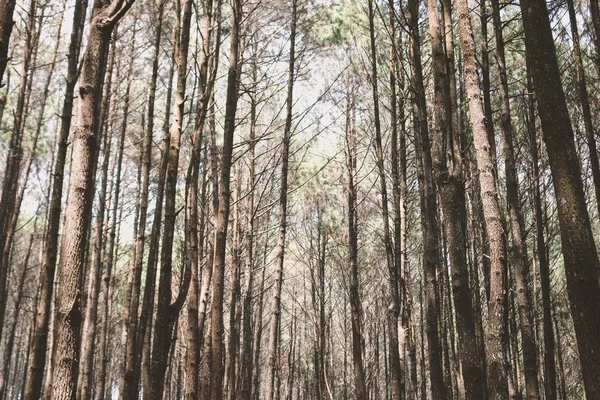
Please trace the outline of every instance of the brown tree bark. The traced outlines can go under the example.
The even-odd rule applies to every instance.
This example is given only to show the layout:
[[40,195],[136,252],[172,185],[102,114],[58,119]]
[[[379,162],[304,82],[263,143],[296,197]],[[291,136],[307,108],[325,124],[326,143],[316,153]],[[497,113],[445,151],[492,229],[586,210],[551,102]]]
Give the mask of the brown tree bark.
[[292,0],[292,5],[290,27],[290,49],[287,82],[286,115],[282,142],[281,171],[279,194],[279,219],[276,262],[276,267],[273,286],[273,293],[269,326],[268,363],[267,376],[265,392],[266,400],[273,400],[275,395],[275,382],[277,370],[280,329],[281,298],[286,238],[287,222],[288,172],[290,140],[291,136],[293,111],[293,90],[295,78],[295,51],[296,31],[298,15],[298,7],[297,0]]
[[355,180],[357,162],[356,158],[355,119],[354,89],[351,83],[347,89],[346,118],[346,158],[348,179],[347,188],[348,214],[348,260],[350,268],[349,294],[351,311],[352,347],[352,354],[355,392],[357,400],[367,400],[366,382],[362,354],[363,345],[362,328],[362,308],[360,296],[358,269],[358,255],[357,216],[356,212],[357,204],[357,193]]
[[[426,313],[422,309],[421,356],[424,357],[424,342],[426,335],[428,344],[429,374],[433,399],[446,399],[446,389],[443,381],[442,364],[442,351],[438,323],[440,303],[437,278],[437,274],[440,268],[440,234],[436,216],[437,210],[435,188],[432,171],[433,167],[430,149],[429,131],[426,116],[426,104],[421,55],[418,16],[419,5],[418,0],[412,0],[409,4],[411,45],[410,49],[412,64],[412,78],[411,82],[413,93],[412,104],[415,123],[415,150],[417,155],[417,172],[420,190],[421,221],[423,254],[423,265],[425,284],[425,299],[420,300],[425,303]],[[422,376],[421,397],[426,396],[424,389],[427,380]]]
[[10,271],[9,260],[14,230],[12,228],[18,216],[17,197],[23,152],[23,141],[31,91],[31,82],[37,54],[37,35],[36,14],[38,7],[37,0],[32,0],[30,4],[27,15],[27,21],[25,29],[25,45],[23,51],[23,61],[21,65],[19,89],[17,95],[17,103],[15,108],[12,128],[2,184],[2,189],[0,199],[0,338],[2,338],[3,324],[7,300],[7,281]]
[[513,141],[513,131],[505,57],[503,34],[499,0],[491,0],[496,49],[496,58],[498,69],[498,89],[500,104],[500,117],[503,135],[503,144],[505,160],[506,194],[512,240],[512,263],[522,343],[522,347],[526,394],[528,399],[540,399],[540,392],[537,377],[538,371],[537,354],[537,347],[534,330],[533,309],[531,300],[529,268],[529,259],[525,239],[524,224],[518,190],[519,186]]
[[482,356],[478,350],[476,335],[476,320],[472,302],[466,253],[466,204],[462,152],[463,147],[459,134],[456,112],[457,104],[454,74],[454,57],[450,1],[443,1],[443,10],[445,27],[446,51],[444,51],[437,8],[435,4],[430,4],[429,22],[432,41],[432,49],[435,96],[435,126],[432,142],[432,155],[435,180],[439,191],[448,248],[450,266],[452,273],[452,289],[456,314],[459,352],[466,399],[478,399],[483,398],[484,389],[483,374],[480,361]]
[[35,329],[30,344],[28,366],[29,370],[25,382],[24,398],[28,400],[36,400],[40,397],[46,361],[46,355],[55,271],[57,256],[64,176],[64,170],[67,152],[68,138],[71,124],[75,86],[79,73],[78,68],[80,51],[85,20],[84,16],[87,8],[87,0],[76,0],[73,12],[73,24],[71,30],[65,92],[62,109],[57,151],[53,169],[52,187],[49,208],[49,217],[42,252],[43,250],[39,276],[40,284],[39,304],[35,318]]
[[[588,153],[596,199],[596,210],[600,219],[600,165],[593,120],[586,83],[586,75],[583,63],[582,54],[575,7],[573,0],[568,0],[567,3],[571,32],[571,36],[573,43],[573,55],[575,68],[577,88],[583,117]],[[590,4],[594,3],[598,0],[591,0]],[[591,6],[592,10],[595,7]]]
[[138,393],[136,382],[136,370],[140,365],[138,361],[141,357],[138,351],[139,345],[143,338],[138,337],[140,319],[138,315],[141,287],[141,279],[146,241],[146,225],[149,201],[150,172],[152,168],[152,153],[154,132],[155,106],[160,50],[163,27],[164,11],[166,0],[161,0],[158,4],[156,26],[156,35],[154,41],[152,71],[150,82],[147,111],[147,123],[145,127],[145,134],[143,141],[141,171],[141,189],[139,203],[139,215],[136,228],[138,233],[135,238],[134,249],[135,256],[133,260],[125,300],[126,310],[123,319],[123,342],[125,350],[123,372],[119,379],[119,396],[121,400],[134,398]]
[[536,233],[536,253],[538,261],[541,286],[543,322],[544,364],[544,379],[545,395],[548,400],[557,400],[555,345],[552,316],[550,271],[547,253],[544,228],[544,217],[542,209],[542,197],[540,189],[540,178],[539,157],[533,87],[531,80],[531,69],[527,67],[527,90],[529,95],[525,118],[527,129],[531,159],[533,182],[533,196]]
[[231,197],[230,188],[233,146],[240,77],[240,40],[243,13],[241,0],[234,0],[232,12],[230,41],[229,66],[227,77],[227,86],[225,116],[224,135],[221,160],[221,169],[218,190],[218,205],[215,232],[215,240],[212,279],[211,328],[211,354],[210,362],[211,366],[210,389],[212,400],[223,400],[223,386],[224,370],[222,353],[223,333],[223,302],[227,231],[228,229]]
[[[200,161],[200,154],[202,147],[203,132],[208,109],[208,105],[214,82],[213,78],[209,83],[209,62],[214,66],[218,60],[212,60],[210,55],[212,48],[211,42],[213,11],[213,0],[206,0],[203,5],[204,13],[202,20],[202,35],[203,41],[199,64],[200,64],[199,90],[193,141],[193,146],[186,181],[186,231],[187,261],[191,274],[191,285],[187,303],[187,320],[188,330],[187,334],[188,350],[188,356],[186,362],[185,392],[187,398],[196,398],[198,394],[199,383],[198,374],[200,359],[200,337],[202,333],[199,329],[198,320],[199,285],[198,281],[200,256],[200,247],[204,245],[199,238],[198,228],[203,229],[198,222],[198,185]],[[203,169],[207,168],[205,163]],[[200,235],[204,236],[202,230]]]
[[[133,393],[137,396],[141,378],[143,378],[143,391],[145,400],[150,398],[151,393],[150,386],[151,358],[152,320],[154,311],[156,276],[160,238],[160,232],[162,224],[163,204],[169,152],[170,134],[170,117],[174,75],[175,71],[175,46],[173,46],[170,63],[169,78],[167,89],[165,107],[165,118],[163,126],[163,140],[156,194],[156,200],[150,236],[145,284],[141,310],[138,325],[138,331],[136,337],[136,355],[132,369],[134,373],[132,380],[127,383],[127,393]],[[177,33],[175,29],[173,34],[176,38]]]
[[[100,125],[103,130],[103,159],[98,211],[96,222],[96,234],[94,241],[91,264],[88,268],[87,287],[85,310],[85,318],[83,322],[83,327],[79,368],[77,399],[90,399],[93,386],[93,371],[97,332],[98,298],[100,291],[103,266],[106,260],[105,252],[110,220],[106,214],[107,190],[111,193],[112,187],[108,190],[108,183],[110,156],[112,144],[112,135],[106,134],[112,131],[112,120],[116,117],[117,85],[113,85],[113,73],[115,58],[115,47],[111,47],[109,55],[103,99],[103,111],[101,117]],[[115,74],[119,75],[117,66]]]
[[[181,285],[176,299],[172,304],[172,272],[174,237],[175,224],[177,215],[176,206],[176,193],[181,137],[183,126],[189,45],[192,8],[192,0],[185,0],[182,11],[180,2],[177,8],[177,23],[175,48],[177,68],[177,82],[175,94],[174,121],[170,129],[170,138],[167,150],[167,156],[165,190],[164,223],[160,260],[161,266],[157,291],[156,317],[154,325],[151,364],[151,376],[149,399],[158,400],[162,398],[165,384],[165,377],[173,329],[186,296],[189,285],[189,279]],[[190,269],[185,265],[186,277],[191,278]]]
[[101,1],[95,2],[85,58],[82,68],[79,93],[80,97],[73,141],[73,160],[68,202],[66,210],[65,235],[62,251],[60,270],[60,288],[57,294],[58,300],[56,349],[56,363],[52,399],[72,399],[75,393],[77,380],[77,367],[81,329],[81,295],[78,286],[85,262],[85,250],[89,227],[89,217],[93,200],[92,174],[97,156],[98,126],[101,104],[102,89],[111,35],[113,28],[131,6],[134,0],[121,0]]
[[586,207],[580,168],[574,141],[574,137],[564,93],[561,83],[558,65],[546,3],[538,0],[522,0],[521,7],[523,15],[526,48],[530,59],[530,63],[542,127],[544,141],[547,149],[557,203],[563,256],[565,265],[567,287],[579,351],[586,396],[588,400],[600,399],[600,345],[595,335],[600,329],[600,263],[593,237],[590,220]]
[[395,400],[400,398],[402,394],[401,384],[403,377],[398,346],[398,319],[399,313],[398,272],[394,259],[388,204],[388,196],[382,139],[379,104],[378,73],[375,34],[375,7],[373,0],[369,0],[368,4],[369,20],[370,46],[371,67],[370,76],[373,101],[373,107],[375,131],[375,146],[376,160],[379,176],[378,176],[380,188],[383,225],[383,240],[385,246],[389,289],[388,324],[389,356],[391,379],[391,398]]
[[[123,113],[120,131],[116,164],[116,172],[113,176],[114,184],[113,204],[111,209],[112,215],[109,221],[112,220],[105,256],[104,270],[102,277],[102,308],[103,312],[101,329],[99,337],[100,341],[99,354],[98,382],[96,384],[96,399],[100,400],[105,398],[107,367],[109,356],[109,333],[111,300],[113,283],[113,269],[116,264],[118,255],[118,245],[117,236],[121,218],[117,218],[120,207],[121,179],[125,141],[129,119],[130,97],[132,79],[133,73],[129,71],[124,97]],[[131,56],[128,65],[133,66],[135,51],[135,40],[131,40]]]
[[464,63],[465,84],[468,97],[468,102],[480,182],[480,189],[485,222],[490,244],[490,287],[488,311],[488,330],[486,338],[488,397],[492,399],[506,399],[508,396],[506,384],[506,369],[503,357],[499,356],[503,351],[503,338],[506,334],[502,316],[506,307],[504,293],[506,289],[505,274],[505,261],[506,247],[497,191],[497,185],[489,139],[486,131],[485,118],[481,99],[471,24],[468,5],[466,0],[455,0],[455,5],[458,17],[459,27],[459,33]]
[[0,4],[0,86],[4,86],[2,82],[5,70],[9,60],[8,53],[10,41],[13,25],[14,25],[13,16],[16,4],[16,0],[7,0]]
[[252,320],[253,313],[252,306],[252,301],[254,290],[254,269],[255,265],[254,254],[255,205],[254,194],[255,194],[256,154],[257,95],[256,90],[258,83],[258,64],[257,43],[252,46],[252,85],[250,93],[250,116],[248,162],[248,191],[246,201],[247,222],[245,236],[245,255],[244,286],[242,304],[242,349],[240,358],[241,370],[239,396],[241,400],[252,400],[252,379],[255,372],[253,366],[253,343]]
[[[33,232],[30,236],[29,243],[23,263],[16,288],[17,297],[14,302],[14,311],[8,334],[2,360],[2,376],[0,376],[0,398],[3,399],[7,398],[7,383],[9,379],[10,363],[12,353],[19,352],[20,346],[13,347],[19,320],[23,304],[23,299],[25,295],[24,289],[27,273],[29,269],[29,263],[34,237]],[[37,223],[37,217],[34,223],[34,233]],[[11,389],[15,387],[15,385],[11,385]],[[14,375],[17,375],[16,370]]]

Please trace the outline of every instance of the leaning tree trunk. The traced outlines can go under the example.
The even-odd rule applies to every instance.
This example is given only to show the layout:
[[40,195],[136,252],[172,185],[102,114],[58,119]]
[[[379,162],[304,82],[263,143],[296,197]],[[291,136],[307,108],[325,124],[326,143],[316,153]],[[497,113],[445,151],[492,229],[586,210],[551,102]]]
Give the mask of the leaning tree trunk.
[[292,125],[293,107],[293,88],[295,77],[295,48],[297,17],[297,0],[292,0],[291,30],[290,37],[290,54],[288,70],[286,109],[286,117],[284,129],[282,146],[279,209],[279,231],[277,245],[276,267],[269,327],[268,366],[265,394],[267,400],[273,400],[275,393],[275,384],[277,365],[277,357],[279,346],[281,299],[287,223],[288,170],[290,141]]
[[561,85],[560,72],[546,3],[542,0],[522,0],[521,5],[523,16],[526,48],[530,59],[530,63],[542,127],[544,141],[546,145],[557,203],[563,256],[564,260],[568,292],[582,369],[583,379],[587,400],[600,400],[600,343],[597,339],[597,334],[600,330],[600,264],[587,209],[580,168],[574,141],[574,137],[564,92]]
[[471,24],[467,0],[454,0],[458,17],[460,38],[464,63],[465,84],[468,96],[468,103],[476,153],[477,166],[479,170],[480,186],[484,216],[490,244],[490,261],[491,265],[488,322],[489,327],[486,338],[488,385],[488,398],[493,399],[507,399],[506,371],[504,359],[498,355],[503,354],[503,339],[506,333],[503,318],[506,302],[504,293],[506,289],[505,274],[505,261],[506,247],[498,198],[496,178],[494,171],[494,165],[490,149],[490,142],[487,134],[478,78]]
[[528,399],[540,399],[540,394],[538,379],[537,347],[534,329],[533,310],[529,288],[529,261],[525,239],[524,224],[518,190],[519,186],[513,140],[513,129],[511,117],[508,82],[505,60],[504,43],[499,0],[492,0],[492,12],[496,44],[496,56],[498,67],[498,87],[500,103],[500,118],[502,127],[504,147],[507,200],[512,240],[512,261],[518,311],[522,342],[522,347],[526,394]]
[[69,400],[74,397],[77,381],[77,368],[81,330],[81,295],[78,288],[85,261],[86,242],[88,235],[90,215],[93,201],[93,173],[97,157],[98,125],[101,106],[101,99],[104,75],[112,31],[115,25],[131,6],[134,0],[121,1],[115,0],[111,2],[99,0],[94,5],[85,59],[82,67],[79,93],[80,99],[77,114],[77,121],[74,132],[72,172],[69,190],[69,198],[66,209],[65,236],[61,255],[60,276],[60,286],[58,294],[56,353],[56,362],[52,398],[59,400]]

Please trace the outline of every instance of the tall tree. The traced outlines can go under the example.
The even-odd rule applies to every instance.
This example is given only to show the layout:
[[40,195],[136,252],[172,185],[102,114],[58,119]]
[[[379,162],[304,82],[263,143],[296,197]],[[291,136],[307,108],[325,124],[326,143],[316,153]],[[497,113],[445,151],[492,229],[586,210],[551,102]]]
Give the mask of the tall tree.
[[537,0],[524,0],[521,4],[524,26],[526,48],[529,56],[544,141],[546,145],[556,199],[560,226],[560,232],[569,300],[572,313],[582,369],[583,380],[587,399],[591,400],[600,399],[600,367],[600,344],[595,338],[595,334],[600,328],[600,263],[593,237],[590,220],[586,207],[580,168],[568,109],[561,83],[557,57],[546,2]]
[[71,125],[75,86],[79,75],[78,65],[87,5],[87,0],[76,0],[73,12],[73,21],[70,40],[65,92],[63,101],[56,156],[53,168],[52,189],[48,207],[49,209],[47,227],[43,245],[39,276],[40,285],[39,303],[35,320],[35,327],[30,346],[28,365],[29,369],[25,382],[24,397],[29,400],[39,399],[41,392],[46,360],[46,354],[54,284],[54,280],[57,258],[63,186],[69,134]]
[[379,177],[383,225],[383,238],[386,255],[386,260],[389,277],[388,283],[389,287],[388,328],[389,350],[389,359],[391,371],[391,395],[393,400],[400,399],[402,391],[401,387],[402,375],[398,345],[398,327],[399,305],[398,280],[398,271],[394,262],[393,248],[391,235],[386,174],[384,163],[384,153],[381,128],[379,101],[378,76],[375,29],[375,9],[374,0],[369,0],[368,4],[371,68],[370,77],[373,101],[373,112],[374,120],[376,161]]
[[516,296],[521,334],[526,395],[528,399],[540,399],[540,393],[538,379],[537,347],[534,329],[533,310],[530,291],[529,260],[525,239],[524,223],[518,189],[519,185],[513,139],[513,130],[505,56],[503,32],[499,0],[491,0],[496,49],[496,57],[498,69],[498,91],[500,103],[500,117],[502,129],[503,147],[505,158],[506,192],[512,241],[512,255],[511,260],[516,291]]
[[358,264],[357,200],[356,179],[356,145],[355,118],[354,89],[351,83],[347,87],[346,124],[346,157],[348,181],[347,186],[348,212],[348,258],[350,269],[349,294],[351,313],[352,339],[352,350],[355,392],[357,400],[367,400],[367,390],[362,353],[363,349],[362,322],[362,308],[360,294]]
[[289,150],[292,131],[293,105],[293,91],[295,78],[296,58],[295,60],[296,32],[298,13],[298,0],[292,0],[292,5],[290,27],[290,48],[287,81],[286,114],[282,143],[281,166],[279,196],[279,217],[276,264],[269,330],[268,361],[267,378],[265,391],[267,400],[273,400],[275,395],[275,384],[279,347],[279,337],[281,318],[281,297],[283,281],[284,263],[286,241],[287,217]]
[[488,311],[488,330],[486,338],[486,353],[488,389],[488,398],[493,399],[508,399],[506,380],[506,369],[504,359],[498,355],[504,354],[503,341],[506,334],[503,318],[506,307],[505,290],[506,292],[505,267],[506,246],[499,203],[494,165],[490,149],[490,142],[487,134],[477,72],[474,43],[468,5],[466,0],[454,0],[459,24],[459,34],[464,65],[465,84],[468,97],[468,104],[477,164],[479,172],[480,189],[487,234],[490,244],[490,262],[491,268],[490,275]]
[[[204,245],[199,239],[198,229],[204,229],[199,225],[198,210],[198,189],[200,154],[202,148],[204,127],[208,110],[208,104],[214,81],[213,77],[209,83],[209,69],[210,55],[212,48],[211,42],[213,11],[213,0],[206,0],[203,5],[202,30],[202,36],[203,40],[200,61],[199,89],[192,150],[186,181],[186,242],[188,253],[186,262],[191,273],[191,289],[187,300],[188,304],[187,311],[189,352],[186,367],[186,397],[195,399],[198,395],[198,370],[200,353],[199,336],[203,333],[198,330],[199,272],[200,252],[199,247]],[[210,63],[216,65],[216,60]],[[206,163],[202,167],[206,169]]]
[[[7,281],[10,270],[9,262],[13,236],[11,232],[12,223],[18,216],[17,200],[18,184],[23,154],[23,141],[31,91],[31,83],[37,50],[37,33],[36,14],[38,10],[37,0],[31,0],[27,15],[27,23],[25,29],[25,45],[23,49],[23,61],[21,65],[19,87],[17,95],[17,101],[12,128],[2,184],[2,190],[0,200],[0,322],[4,321],[7,302]],[[3,323],[0,327],[0,338],[2,337]]]
[[435,125],[432,141],[432,157],[435,179],[440,197],[448,249],[450,266],[452,273],[452,289],[456,314],[458,337],[459,354],[464,382],[465,398],[470,399],[478,399],[483,397],[483,373],[481,369],[481,355],[476,344],[476,320],[472,302],[466,253],[466,204],[462,153],[463,145],[459,134],[456,113],[456,85],[454,77],[454,56],[450,1],[443,1],[446,44],[446,54],[444,50],[439,22],[435,21],[437,17],[437,10],[430,14],[430,28],[432,39],[432,49],[435,96]]
[[180,151],[181,136],[184,128],[183,124],[186,95],[187,70],[192,10],[192,0],[185,0],[182,10],[180,1],[177,6],[177,24],[174,33],[176,37],[175,48],[177,71],[177,81],[175,93],[174,118],[170,131],[169,145],[166,150],[167,154],[165,190],[164,225],[160,258],[160,271],[157,291],[156,314],[153,333],[151,367],[152,379],[149,383],[150,387],[149,398],[155,400],[161,399],[163,395],[169,354],[174,326],[186,296],[192,272],[186,267],[184,283],[180,286],[178,295],[175,301],[171,302],[172,292],[172,281],[174,234],[177,214],[176,205],[176,193]]
[[79,101],[73,139],[73,162],[69,188],[69,200],[66,208],[65,235],[61,253],[61,260],[59,277],[61,285],[58,291],[56,353],[57,362],[54,377],[55,383],[52,387],[52,398],[61,399],[73,399],[76,387],[81,323],[81,295],[78,286],[85,262],[85,250],[89,227],[89,218],[93,197],[92,175],[97,156],[98,126],[105,69],[112,31],[115,25],[125,14],[132,5],[134,0],[118,0],[106,1],[98,0],[94,5],[84,62],[82,67],[79,88]]
[[243,12],[241,0],[233,0],[231,27],[229,59],[229,66],[227,76],[227,86],[224,130],[220,177],[218,185],[218,207],[215,211],[217,215],[216,219],[212,281],[211,326],[210,363],[211,367],[210,386],[210,399],[215,400],[223,400],[223,383],[224,371],[222,351],[223,335],[223,305],[225,266],[227,234],[230,210],[230,186],[234,135],[236,126],[235,121],[238,99],[240,72],[240,59],[241,35]]
[[[600,219],[600,164],[596,142],[596,138],[586,81],[586,74],[583,62],[579,31],[574,0],[567,0],[567,6],[571,32],[571,36],[573,43],[573,55],[575,67],[576,81],[579,101],[583,118],[588,153],[596,199],[597,211]],[[595,1],[590,1],[591,5]],[[592,10],[595,7],[591,6]]]

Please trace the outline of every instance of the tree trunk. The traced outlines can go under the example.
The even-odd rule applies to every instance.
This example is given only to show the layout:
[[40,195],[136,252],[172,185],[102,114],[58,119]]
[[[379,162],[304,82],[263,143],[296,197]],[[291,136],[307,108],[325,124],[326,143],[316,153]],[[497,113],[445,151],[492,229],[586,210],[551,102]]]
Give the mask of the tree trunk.
[[379,106],[378,73],[376,54],[375,29],[375,14],[373,0],[369,0],[369,30],[370,34],[371,80],[374,111],[376,161],[379,175],[383,224],[383,237],[386,254],[386,259],[389,277],[389,303],[388,309],[389,349],[391,376],[391,398],[395,400],[400,399],[402,392],[401,384],[403,373],[401,369],[400,358],[398,346],[398,324],[399,306],[398,283],[398,271],[395,264],[389,222],[388,198],[384,160]]
[[13,15],[16,3],[16,0],[5,0],[0,5],[0,86],[3,86],[2,81],[7,64],[9,60],[8,53],[11,33],[14,24]]
[[544,218],[542,210],[542,200],[540,189],[540,177],[538,148],[535,111],[533,93],[533,89],[531,79],[531,70],[528,66],[527,70],[528,86],[527,90],[529,95],[526,118],[531,158],[533,182],[533,193],[534,209],[536,228],[536,252],[539,265],[539,270],[541,285],[543,317],[544,369],[544,379],[545,395],[547,400],[557,400],[556,374],[555,351],[555,339],[553,329],[551,295],[551,287],[549,263],[547,257],[544,228]]
[[25,30],[25,46],[23,50],[23,61],[21,66],[19,87],[17,95],[17,102],[14,114],[13,125],[11,134],[2,184],[2,190],[0,200],[0,339],[2,338],[3,324],[7,300],[7,282],[10,271],[9,262],[13,236],[11,231],[11,227],[18,217],[17,196],[21,164],[23,156],[23,138],[28,110],[31,91],[31,85],[37,52],[36,13],[38,9],[37,0],[31,0],[27,16],[27,24]]
[[356,159],[355,118],[354,89],[351,83],[347,89],[346,120],[347,166],[348,178],[347,189],[348,211],[348,260],[350,268],[350,288],[349,292],[351,312],[352,342],[352,353],[355,391],[357,400],[367,400],[366,381],[362,356],[363,339],[361,331],[362,308],[360,296],[358,269],[358,252],[357,219],[356,210],[357,206],[355,177],[356,177]]
[[222,354],[223,350],[223,303],[226,247],[226,243],[230,209],[230,187],[233,145],[235,128],[235,120],[238,98],[240,75],[240,38],[243,13],[241,0],[234,0],[233,4],[230,43],[229,66],[227,78],[227,87],[224,132],[219,186],[217,218],[216,223],[212,283],[211,324],[211,367],[210,390],[212,400],[223,400],[223,383],[224,371]]
[[78,65],[87,5],[87,0],[76,0],[73,12],[73,24],[71,30],[65,92],[62,109],[57,152],[53,170],[52,187],[49,207],[49,216],[46,234],[44,238],[43,251],[39,274],[40,286],[39,302],[35,319],[35,328],[30,346],[28,365],[29,370],[26,378],[24,396],[25,400],[36,400],[40,397],[46,362],[46,355],[55,271],[57,256],[64,176],[64,172],[73,105],[75,85],[79,74]]
[[66,209],[65,236],[62,251],[59,282],[56,348],[57,365],[54,372],[53,399],[62,400],[73,399],[76,388],[81,328],[81,295],[78,288],[85,261],[85,250],[93,198],[92,174],[97,156],[98,126],[101,104],[101,98],[104,75],[112,31],[115,25],[131,6],[134,0],[99,1],[95,3],[86,52],[85,60],[82,67],[80,85],[80,99],[77,114],[77,121],[74,132],[72,173],[69,188],[69,198]]
[[[198,184],[200,160],[200,154],[202,146],[203,131],[208,109],[208,104],[214,81],[208,82],[208,74],[209,60],[214,66],[218,60],[210,60],[213,11],[213,0],[205,0],[204,5],[204,13],[202,25],[203,46],[200,61],[200,74],[199,81],[200,89],[198,95],[197,114],[194,129],[193,146],[186,181],[186,244],[188,252],[186,261],[191,273],[191,289],[187,300],[188,344],[188,356],[186,362],[186,381],[185,386],[186,398],[196,398],[198,394],[198,373],[200,358],[200,337],[202,333],[199,329],[198,320],[198,313],[199,285],[198,281],[200,254],[199,247],[203,245],[198,236]],[[205,163],[203,169],[207,168]]]
[[503,338],[506,334],[502,316],[506,307],[504,293],[506,289],[506,284],[504,275],[506,247],[499,204],[496,179],[493,160],[490,150],[490,142],[486,131],[485,118],[480,93],[471,24],[467,0],[455,0],[459,24],[459,31],[464,63],[465,84],[468,96],[468,102],[480,182],[480,190],[487,233],[490,243],[490,262],[491,268],[488,319],[489,328],[486,338],[488,393],[489,399],[506,399],[508,396],[506,384],[506,369],[503,358],[497,355],[503,354]]
[[288,70],[286,109],[286,117],[283,135],[281,162],[281,177],[279,195],[279,228],[277,246],[276,264],[269,330],[268,365],[265,393],[265,400],[273,400],[275,395],[276,375],[277,371],[280,327],[281,311],[281,295],[282,289],[287,223],[288,170],[290,141],[292,128],[293,106],[293,88],[295,77],[295,48],[297,17],[297,0],[292,0],[290,44],[290,50]]
[[143,141],[140,157],[142,157],[141,168],[141,184],[138,223],[136,227],[137,233],[134,239],[134,250],[135,256],[133,260],[124,304],[126,308],[123,320],[123,344],[125,349],[123,370],[119,380],[119,398],[122,400],[135,398],[138,394],[135,377],[137,373],[134,368],[139,368],[139,360],[141,356],[137,350],[143,338],[138,337],[139,327],[138,309],[140,301],[141,279],[146,239],[146,225],[149,201],[150,172],[152,167],[152,154],[154,131],[154,115],[160,51],[160,45],[162,36],[165,0],[161,0],[158,5],[158,12],[156,24],[156,35],[154,41],[152,72],[149,91],[147,114],[147,124],[144,128],[146,132]]
[[[571,31],[571,36],[573,43],[573,54],[575,67],[577,88],[582,111],[590,164],[594,189],[595,191],[598,218],[600,218],[600,165],[596,143],[593,120],[586,83],[586,77],[583,63],[578,26],[574,2],[573,0],[567,0],[567,5]],[[594,3],[598,0],[591,0],[590,4]],[[592,10],[595,7],[591,5]]]
[[499,0],[491,0],[496,47],[496,58],[498,66],[498,82],[500,106],[500,114],[504,146],[507,199],[512,241],[512,261],[516,296],[521,334],[526,393],[528,399],[540,399],[539,385],[537,379],[538,367],[536,355],[537,348],[534,329],[533,310],[529,288],[529,259],[525,239],[524,224],[518,190],[519,186],[513,141],[513,126],[512,126],[507,73],[505,63],[504,43]]
[[243,293],[242,334],[242,350],[240,358],[241,365],[240,388],[239,394],[241,400],[252,400],[252,379],[254,372],[253,365],[252,302],[254,283],[254,233],[255,211],[254,196],[255,190],[256,138],[257,106],[256,89],[258,82],[257,69],[258,65],[257,43],[252,48],[252,88],[250,92],[250,115],[248,163],[248,191],[246,201],[247,223],[245,237],[245,245],[246,249],[244,278],[245,284]]
[[557,203],[562,249],[564,259],[568,293],[579,351],[586,396],[588,400],[600,399],[600,347],[600,343],[596,338],[596,332],[600,331],[600,283],[599,279],[600,263],[593,237],[590,220],[586,207],[580,168],[574,141],[574,137],[564,93],[561,84],[560,75],[546,3],[541,0],[523,0],[521,4],[523,16],[526,48],[531,60],[531,68],[545,144],[547,149]]
[[[185,299],[184,289],[185,282],[181,287],[176,301],[171,303],[172,268],[175,224],[177,215],[176,208],[176,194],[181,136],[183,127],[189,44],[192,7],[192,0],[186,0],[183,4],[183,16],[178,6],[177,27],[176,31],[177,39],[175,45],[177,68],[177,81],[174,112],[174,122],[170,130],[170,139],[167,151],[166,179],[165,184],[165,214],[162,244],[160,260],[161,266],[158,287],[158,300],[157,300],[151,363],[152,379],[150,383],[150,399],[155,400],[161,399],[163,395],[168,357],[174,325],[179,313],[179,302]],[[186,275],[190,272],[186,265]]]
[[483,387],[481,366],[476,337],[476,321],[472,302],[466,253],[465,223],[466,219],[466,206],[462,152],[463,147],[459,136],[457,120],[455,113],[457,106],[455,89],[453,42],[450,2],[444,1],[446,48],[447,56],[444,52],[437,7],[429,12],[430,29],[432,37],[433,68],[435,92],[435,126],[432,143],[432,154],[435,179],[439,190],[448,247],[450,265],[452,273],[452,288],[457,321],[459,351],[466,399],[483,399]]

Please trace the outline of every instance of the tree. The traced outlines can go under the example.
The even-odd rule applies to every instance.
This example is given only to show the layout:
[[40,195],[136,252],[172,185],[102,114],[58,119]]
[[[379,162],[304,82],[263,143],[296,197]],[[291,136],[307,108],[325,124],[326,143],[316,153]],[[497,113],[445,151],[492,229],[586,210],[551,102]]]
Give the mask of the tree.
[[506,382],[506,370],[504,358],[498,355],[504,353],[503,339],[506,334],[503,318],[506,306],[506,301],[504,293],[506,289],[505,272],[506,246],[501,218],[496,179],[485,122],[476,67],[475,52],[467,0],[456,0],[455,5],[459,23],[459,35],[463,53],[465,81],[471,123],[473,131],[473,140],[476,153],[477,167],[479,171],[480,187],[482,202],[487,234],[490,242],[490,258],[491,268],[489,289],[488,316],[488,330],[486,338],[486,354],[488,385],[488,396],[492,399],[504,399],[508,397]]
[[600,265],[593,237],[590,220],[586,207],[580,168],[578,159],[565,95],[561,84],[555,47],[545,2],[534,0],[526,0],[521,4],[523,15],[526,48],[530,59],[530,64],[544,139],[551,169],[560,225],[560,232],[570,307],[571,307],[581,362],[586,398],[591,399],[600,398],[600,389],[597,384],[600,379],[600,351],[598,342],[592,339],[594,334],[600,327],[600,282],[599,277]]
[[293,92],[295,76],[295,63],[296,29],[298,14],[298,7],[297,0],[292,0],[291,20],[290,25],[290,47],[287,82],[286,113],[282,144],[281,166],[279,196],[279,218],[277,248],[277,262],[274,280],[274,289],[272,297],[270,321],[269,325],[268,368],[267,373],[266,400],[273,400],[275,393],[275,379],[278,357],[281,304],[281,298],[286,240],[287,218],[288,179],[289,157],[289,150],[292,131],[293,105]]

